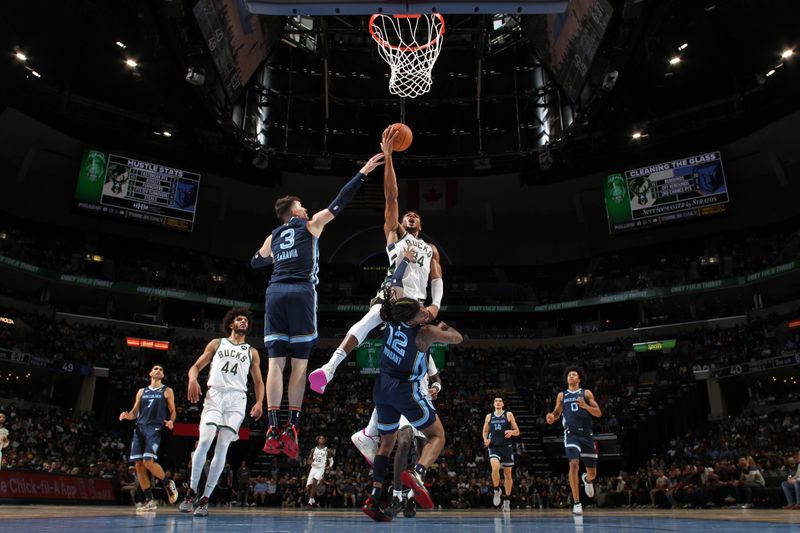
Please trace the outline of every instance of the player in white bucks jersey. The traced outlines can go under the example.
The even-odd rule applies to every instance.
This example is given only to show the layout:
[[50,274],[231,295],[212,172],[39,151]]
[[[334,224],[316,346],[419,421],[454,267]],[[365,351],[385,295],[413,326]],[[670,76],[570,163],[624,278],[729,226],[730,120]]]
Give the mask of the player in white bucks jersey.
[[[250,411],[250,416],[257,420],[261,417],[265,389],[260,367],[259,353],[246,342],[246,336],[252,322],[252,315],[246,307],[228,310],[222,322],[223,331],[230,333],[228,337],[210,341],[202,354],[189,371],[188,397],[191,403],[198,403],[201,393],[198,377],[201,371],[210,364],[208,386],[199,428],[199,440],[193,456],[190,488],[185,499],[180,506],[181,512],[193,512],[197,516],[207,516],[208,501],[225,466],[227,451],[230,443],[238,439],[238,433],[246,412],[248,375],[253,379],[255,402]],[[216,436],[217,442],[207,476],[207,481],[202,496],[198,499],[198,486],[208,452]]]
[[[427,297],[427,289],[429,278],[431,287],[431,305],[426,308],[427,321],[435,319],[439,312],[443,294],[443,283],[439,252],[436,247],[420,238],[421,219],[418,213],[408,210],[400,221],[399,213],[397,180],[392,161],[393,144],[396,131],[389,127],[383,132],[381,145],[384,153],[384,192],[385,198],[384,227],[389,265],[386,277],[375,299],[371,301],[370,309],[364,317],[351,327],[344,339],[327,363],[309,375],[312,390],[322,394],[332,379],[338,366],[356,346],[363,342],[371,330],[381,324],[380,312],[383,292],[388,287],[393,274],[407,251],[413,252],[413,260],[406,270],[403,280],[404,295],[424,302]],[[350,438],[365,457],[374,456],[377,452],[379,434],[375,424],[371,424],[353,434]]]
[[318,506],[315,497],[318,483],[322,481],[326,470],[332,467],[334,463],[333,455],[334,451],[326,447],[326,437],[320,435],[317,439],[317,446],[310,451],[307,461],[311,468],[307,479],[306,488],[308,495],[308,501],[307,508],[311,509]]

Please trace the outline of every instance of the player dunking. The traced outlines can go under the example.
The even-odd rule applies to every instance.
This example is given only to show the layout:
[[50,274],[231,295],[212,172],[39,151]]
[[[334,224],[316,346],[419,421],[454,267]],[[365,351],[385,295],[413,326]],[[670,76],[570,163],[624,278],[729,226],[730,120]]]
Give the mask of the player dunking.
[[554,410],[546,415],[547,424],[553,424],[557,418],[561,415],[564,429],[564,443],[566,456],[569,460],[569,481],[574,502],[573,509],[573,514],[582,515],[582,505],[580,501],[579,482],[578,474],[580,460],[584,462],[587,471],[580,477],[584,483],[586,495],[590,498],[594,496],[594,488],[592,483],[596,476],[597,452],[595,446],[592,429],[592,416],[599,417],[603,415],[590,390],[581,388],[581,382],[585,380],[585,373],[580,367],[568,367],[565,373],[568,388],[558,394],[555,404]]
[[[201,371],[210,364],[208,387],[199,426],[199,440],[192,458],[190,488],[185,499],[180,505],[180,512],[190,512],[194,509],[194,516],[207,516],[209,499],[225,466],[227,451],[230,444],[238,439],[238,433],[246,413],[247,395],[247,375],[251,376],[254,385],[255,401],[249,415],[257,420],[261,417],[264,394],[264,388],[258,351],[247,344],[246,338],[253,316],[247,308],[235,308],[228,311],[222,321],[222,329],[229,333],[229,337],[214,339],[208,343],[203,353],[189,370],[188,397],[191,403],[198,403],[201,393],[198,377]],[[206,479],[206,484],[201,498],[197,500],[198,488],[208,452],[216,436],[217,442]]]
[[509,411],[504,410],[504,401],[500,396],[493,400],[494,411],[486,415],[482,431],[483,441],[488,450],[491,467],[492,486],[494,491],[493,504],[497,508],[501,503],[500,478],[500,468],[503,467],[504,489],[504,497],[502,501],[504,511],[510,511],[510,501],[513,485],[513,474],[514,458],[512,438],[519,436],[520,432],[513,414]]
[[145,500],[142,511],[155,511],[157,506],[154,500],[150,482],[150,473],[163,483],[169,503],[175,503],[178,495],[174,481],[165,479],[165,473],[162,467],[156,462],[158,449],[160,445],[162,426],[172,430],[176,414],[173,389],[162,384],[165,369],[160,365],[154,365],[149,373],[150,383],[148,387],[140,389],[137,393],[134,404],[130,411],[124,411],[119,416],[119,420],[136,420],[131,447],[130,458],[134,465],[140,487],[144,493]]
[[416,465],[401,474],[402,483],[412,489],[418,504],[423,508],[432,508],[433,502],[423,482],[427,469],[438,457],[445,443],[444,429],[435,409],[427,398],[421,395],[420,386],[421,379],[427,372],[428,349],[435,342],[458,344],[463,340],[462,335],[442,322],[436,326],[424,325],[428,314],[423,304],[416,299],[403,296],[403,277],[414,253],[407,249],[390,282],[395,296],[387,289],[381,311],[381,319],[387,323],[381,355],[380,372],[374,383],[373,398],[377,412],[381,442],[373,466],[373,490],[361,510],[376,521],[392,521],[392,516],[386,512],[380,504],[389,457],[394,446],[401,416],[405,416],[415,428],[423,432],[428,440]]
[[307,480],[306,488],[309,497],[307,508],[311,509],[318,505],[315,499],[317,484],[321,482],[327,469],[332,468],[334,461],[333,457],[334,451],[326,447],[326,437],[320,435],[317,440],[317,446],[310,451],[307,462],[311,466]]
[[[276,200],[275,211],[282,224],[271,233],[251,260],[251,265],[256,269],[274,263],[274,269],[266,293],[265,334],[264,341],[268,351],[269,363],[267,379],[268,427],[263,451],[270,454],[284,453],[293,459],[299,452],[298,437],[300,414],[304,393],[308,358],[317,339],[317,298],[315,287],[318,281],[318,240],[325,226],[334,219],[353,198],[371,171],[382,163],[383,154],[377,154],[371,158],[341,190],[329,206],[313,215],[310,219],[298,196],[287,196]],[[292,368],[288,386],[288,399],[290,415],[284,430],[280,431],[278,415],[283,394],[283,372],[286,362],[286,352],[290,344],[292,349]]]
[[[380,313],[383,294],[406,250],[414,251],[414,261],[409,267],[403,283],[405,295],[423,302],[427,299],[427,285],[430,277],[432,303],[426,310],[428,322],[437,317],[440,308],[443,294],[443,281],[438,248],[420,239],[421,219],[417,212],[408,211],[399,222],[398,190],[396,174],[393,167],[392,156],[394,139],[397,132],[388,127],[382,134],[382,146],[385,164],[384,175],[385,216],[384,227],[389,265],[386,278],[376,296],[370,303],[370,309],[364,317],[351,327],[344,339],[327,363],[309,375],[312,390],[323,394],[328,383],[332,380],[337,367],[357,345],[363,342],[369,332],[381,323]],[[377,450],[378,432],[374,412],[368,426],[352,435],[351,440],[371,464]]]

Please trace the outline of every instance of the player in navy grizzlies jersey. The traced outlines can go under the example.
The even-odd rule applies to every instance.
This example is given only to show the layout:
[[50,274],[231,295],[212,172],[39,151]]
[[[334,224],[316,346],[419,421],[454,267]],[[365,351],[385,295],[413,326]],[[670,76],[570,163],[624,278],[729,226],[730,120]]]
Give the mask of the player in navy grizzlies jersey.
[[569,367],[565,373],[568,388],[562,392],[558,394],[554,410],[546,415],[547,424],[552,424],[561,416],[564,429],[564,443],[566,455],[569,460],[569,480],[574,503],[573,513],[578,515],[582,514],[582,506],[580,501],[579,482],[579,461],[583,461],[587,471],[582,476],[587,496],[591,498],[594,494],[593,480],[596,476],[597,453],[592,430],[592,417],[600,417],[602,413],[590,390],[581,388],[581,382],[585,380],[585,373],[580,367]]
[[[317,338],[316,320],[317,302],[316,290],[319,257],[318,240],[325,226],[334,219],[353,198],[371,171],[382,164],[383,153],[374,155],[343,188],[328,207],[309,217],[299,198],[294,196],[283,197],[276,201],[275,211],[282,224],[271,233],[250,262],[255,269],[274,262],[274,270],[266,293],[265,332],[264,341],[268,351],[269,363],[266,385],[269,423],[263,451],[270,454],[284,453],[291,458],[296,458],[299,452],[298,438],[299,416],[304,394],[308,358]],[[292,352],[292,368],[288,386],[289,419],[283,433],[279,429],[278,413],[283,394],[283,372],[289,346]]]
[[[252,315],[247,308],[235,308],[228,311],[222,321],[222,329],[229,334],[226,338],[213,339],[206,346],[203,353],[189,370],[188,398],[191,403],[197,403],[202,393],[198,380],[200,372],[209,364],[208,385],[199,426],[199,439],[191,461],[190,487],[184,500],[179,507],[180,512],[194,512],[194,516],[208,516],[208,500],[215,488],[226,463],[226,457],[229,445],[238,439],[239,430],[246,414],[248,382],[248,375],[253,381],[255,402],[250,411],[250,416],[257,420],[262,416],[262,406],[264,395],[264,384],[261,373],[259,352],[247,343],[246,336],[252,322]],[[208,468],[205,487],[201,497],[197,499],[201,477],[207,458],[207,454],[216,436],[216,444],[213,458]]]
[[500,467],[503,466],[505,496],[503,502],[503,511],[510,511],[510,501],[513,485],[513,474],[514,458],[512,438],[519,436],[520,432],[512,412],[504,410],[505,405],[502,398],[498,397],[493,400],[494,411],[486,415],[482,433],[484,444],[487,447],[492,471],[491,475],[494,491],[493,504],[497,507],[501,504],[500,483]]
[[172,430],[176,414],[173,390],[163,384],[164,370],[161,365],[155,365],[150,369],[150,386],[140,389],[137,393],[134,405],[130,411],[121,412],[119,420],[136,420],[130,455],[130,459],[134,464],[139,484],[145,495],[144,511],[155,511],[157,507],[152,494],[149,473],[161,481],[166,491],[169,503],[175,503],[178,496],[177,490],[172,480],[165,480],[165,473],[162,467],[156,462],[158,449],[160,445],[162,427]]
[[421,391],[421,380],[427,372],[428,349],[435,342],[458,344],[463,340],[462,335],[442,322],[437,325],[424,325],[429,316],[424,306],[419,300],[402,296],[403,274],[413,258],[413,252],[407,249],[391,280],[391,288],[384,294],[381,317],[386,324],[381,355],[380,372],[375,381],[373,399],[376,407],[381,441],[373,466],[373,489],[362,510],[375,521],[391,521],[392,517],[380,504],[389,457],[394,446],[401,416],[405,417],[413,427],[423,432],[428,439],[416,466],[400,475],[402,483],[413,490],[418,504],[423,508],[433,508],[433,503],[423,481],[427,469],[438,457],[444,445],[445,439],[444,429],[431,402]]

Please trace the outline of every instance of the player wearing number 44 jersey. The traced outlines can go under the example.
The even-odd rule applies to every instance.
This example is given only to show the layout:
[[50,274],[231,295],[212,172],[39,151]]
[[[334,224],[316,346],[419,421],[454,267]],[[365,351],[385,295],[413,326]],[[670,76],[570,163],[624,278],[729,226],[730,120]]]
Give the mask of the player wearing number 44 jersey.
[[561,416],[564,429],[564,443],[566,456],[569,460],[569,480],[574,503],[573,513],[577,515],[582,514],[582,505],[580,501],[579,480],[579,464],[582,459],[587,470],[581,477],[584,483],[586,495],[590,498],[594,496],[593,481],[596,477],[597,453],[595,446],[592,429],[592,417],[600,417],[602,413],[590,390],[581,388],[581,382],[585,381],[585,373],[580,367],[569,367],[564,374],[569,388],[558,394],[555,405],[554,410],[546,415],[547,424],[552,424]]
[[[188,398],[192,404],[198,402],[202,391],[198,382],[199,373],[210,364],[207,390],[199,430],[199,440],[192,459],[190,490],[180,506],[180,512],[194,512],[194,516],[207,516],[209,499],[225,466],[228,446],[237,439],[239,430],[246,413],[248,375],[253,379],[255,402],[250,411],[250,416],[257,420],[261,417],[264,394],[264,385],[260,368],[259,353],[245,341],[252,319],[250,311],[242,307],[227,311],[221,327],[230,334],[227,338],[215,339],[208,343],[203,353],[189,370]],[[207,473],[206,485],[201,498],[197,499],[199,483],[208,452],[215,437],[217,442],[212,460]]]
[[[375,154],[342,189],[330,205],[309,218],[298,197],[289,196],[278,199],[275,205],[276,214],[283,224],[271,233],[250,261],[253,268],[261,268],[274,263],[274,268],[266,294],[265,331],[264,341],[269,354],[269,365],[267,378],[268,426],[263,452],[270,454],[284,453],[292,459],[299,454],[298,435],[300,412],[304,394],[308,358],[317,338],[317,299],[316,290],[319,257],[318,240],[325,226],[334,219],[353,198],[371,171],[382,163],[383,154]],[[283,395],[283,376],[287,351],[291,347],[292,354],[291,373],[288,386],[289,419],[284,430],[280,431],[278,413]]]

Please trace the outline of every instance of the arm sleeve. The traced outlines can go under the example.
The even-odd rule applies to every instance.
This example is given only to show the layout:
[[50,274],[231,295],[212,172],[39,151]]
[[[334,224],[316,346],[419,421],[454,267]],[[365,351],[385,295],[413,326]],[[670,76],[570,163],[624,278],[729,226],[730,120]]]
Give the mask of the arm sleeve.
[[266,267],[273,263],[273,258],[271,255],[266,258],[262,257],[257,250],[251,259],[250,264],[252,269],[261,269]]
[[407,267],[410,263],[409,258],[404,258],[397,267],[391,279],[391,287],[403,287],[403,278]]
[[328,206],[328,210],[336,217],[354,197],[359,190],[366,179],[367,176],[359,172],[346,184],[342,188],[332,203]]
[[437,278],[432,280],[431,281],[431,289],[432,305],[436,305],[437,307],[441,308],[441,303],[443,295],[443,282],[442,278]]

